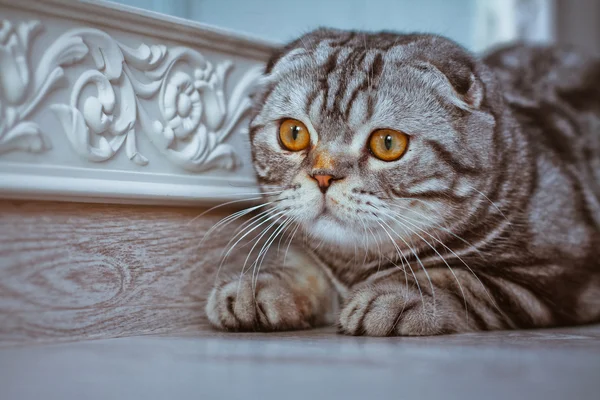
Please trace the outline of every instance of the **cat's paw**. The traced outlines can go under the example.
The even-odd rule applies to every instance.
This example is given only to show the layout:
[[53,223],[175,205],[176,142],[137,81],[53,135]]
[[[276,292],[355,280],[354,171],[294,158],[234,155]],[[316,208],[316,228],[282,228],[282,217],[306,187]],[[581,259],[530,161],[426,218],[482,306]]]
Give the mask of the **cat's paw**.
[[211,324],[220,329],[239,331],[270,331],[300,329],[306,329],[312,327],[314,320],[314,307],[309,296],[301,293],[281,277],[266,272],[260,274],[254,286],[251,275],[221,283],[213,289],[207,301],[206,313]]
[[382,284],[357,290],[351,296],[340,314],[338,328],[340,333],[352,335],[381,336],[404,336],[433,335],[444,333],[440,326],[439,320],[436,316],[436,312],[428,296],[422,297],[418,291],[396,284]]

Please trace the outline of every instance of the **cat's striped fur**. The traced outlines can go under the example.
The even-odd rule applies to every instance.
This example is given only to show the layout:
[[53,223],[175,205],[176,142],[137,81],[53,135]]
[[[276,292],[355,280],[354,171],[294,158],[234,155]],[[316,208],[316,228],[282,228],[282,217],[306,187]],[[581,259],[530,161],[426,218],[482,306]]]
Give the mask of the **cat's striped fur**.
[[[600,61],[564,49],[518,46],[498,50],[481,61],[450,40],[435,35],[351,32],[319,28],[288,45],[268,63],[251,130],[254,166],[265,192],[282,191],[266,195],[274,222],[298,227],[305,240],[307,258],[294,258],[285,264],[276,258],[260,270],[255,286],[237,278],[216,286],[206,308],[210,320],[220,328],[273,330],[306,327],[325,322],[331,300],[339,294],[343,304],[336,320],[342,333],[374,335],[424,335],[481,330],[542,327],[593,322],[600,320]],[[397,162],[375,160],[365,145],[371,131],[388,127],[410,134],[409,152]],[[311,132],[311,150],[293,153],[282,149],[277,140],[278,124],[284,117],[303,121]],[[324,195],[310,176],[316,169],[339,178]]]

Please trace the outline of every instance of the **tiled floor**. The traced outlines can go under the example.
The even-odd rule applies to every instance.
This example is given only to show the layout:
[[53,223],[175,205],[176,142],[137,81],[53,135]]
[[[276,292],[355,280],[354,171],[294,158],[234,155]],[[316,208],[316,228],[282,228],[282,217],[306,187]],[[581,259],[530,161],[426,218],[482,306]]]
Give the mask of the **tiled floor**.
[[208,331],[186,337],[138,337],[2,349],[0,353],[0,398],[4,400],[132,399],[309,399],[521,399],[600,399],[600,326],[547,331],[505,332],[422,338],[397,338],[375,339],[338,336],[329,330],[274,335],[262,334],[220,334]]

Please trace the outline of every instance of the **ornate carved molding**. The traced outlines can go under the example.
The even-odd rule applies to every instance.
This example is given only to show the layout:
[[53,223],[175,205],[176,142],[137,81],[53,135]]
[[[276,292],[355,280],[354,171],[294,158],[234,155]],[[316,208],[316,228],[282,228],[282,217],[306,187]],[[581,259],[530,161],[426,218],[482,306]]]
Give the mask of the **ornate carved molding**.
[[[69,15],[58,21],[52,11],[32,12],[34,0],[2,6],[3,18],[0,22],[0,197],[19,197],[83,199],[136,202],[170,202],[174,197],[185,202],[227,200],[255,184],[250,162],[246,125],[251,96],[262,70],[263,60],[230,54],[232,43],[242,46],[244,39],[211,32],[212,37],[222,36],[228,53],[215,52],[216,42],[207,50],[161,38],[129,33],[138,30],[134,24],[127,32],[98,26]],[[101,20],[105,17],[102,3],[89,4],[83,2],[74,4],[77,14],[89,7]],[[58,0],[39,3],[42,10],[50,4],[63,10],[66,3]],[[136,12],[124,9],[119,17],[129,21],[137,19]],[[150,16],[144,15],[139,21],[146,25],[138,31],[146,32]],[[114,6],[106,5],[106,15],[114,15]],[[157,27],[165,24],[162,17],[154,16]],[[192,28],[182,23],[182,29],[189,35]],[[248,41],[249,46],[266,46]]]
[[[36,123],[28,120],[41,102],[47,98],[65,76],[65,69],[90,57],[96,66],[81,72],[71,86],[70,100],[67,104],[56,103],[49,106],[58,119],[74,151],[91,162],[107,161],[123,148],[130,160],[139,165],[146,165],[150,161],[137,149],[136,130],[144,132],[167,159],[188,171],[198,172],[216,167],[232,169],[239,163],[233,146],[224,142],[251,107],[249,96],[261,71],[256,67],[246,72],[227,100],[224,90],[225,81],[233,65],[230,61],[223,61],[215,66],[197,51],[188,48],[141,44],[136,48],[127,47],[99,29],[88,28],[68,30],[45,49],[37,65],[31,65],[30,54],[34,51],[33,42],[43,26],[39,21],[22,22],[15,25],[5,19],[0,25],[0,153],[17,150],[35,152],[49,151],[51,140]],[[159,115],[151,118],[143,102],[152,102],[158,105]],[[83,96],[83,90],[92,85],[96,91],[95,95]]]

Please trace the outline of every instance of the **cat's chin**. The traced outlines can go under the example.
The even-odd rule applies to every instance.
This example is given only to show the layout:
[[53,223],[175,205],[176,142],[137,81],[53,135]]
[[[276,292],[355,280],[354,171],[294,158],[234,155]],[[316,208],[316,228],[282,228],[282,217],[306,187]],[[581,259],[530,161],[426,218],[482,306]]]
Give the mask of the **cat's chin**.
[[325,214],[318,217],[305,228],[313,237],[326,243],[341,246],[355,248],[356,244],[362,243],[364,240],[364,235],[360,235],[350,223],[343,221],[336,217],[330,214]]

